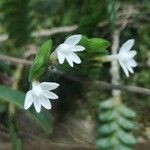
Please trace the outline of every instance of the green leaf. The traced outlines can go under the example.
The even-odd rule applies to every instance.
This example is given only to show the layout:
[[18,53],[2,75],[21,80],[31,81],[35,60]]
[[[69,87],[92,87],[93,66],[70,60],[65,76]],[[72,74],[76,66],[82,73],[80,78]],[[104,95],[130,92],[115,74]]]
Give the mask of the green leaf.
[[105,149],[111,148],[113,145],[111,137],[109,138],[110,137],[106,138],[102,138],[96,141],[96,145],[98,148]]
[[79,43],[78,44],[83,46],[84,47],[86,48],[84,49],[89,49],[89,44],[90,40],[85,36],[82,36],[82,37]]
[[115,102],[111,99],[107,100],[106,100],[100,103],[100,108],[103,109],[110,109],[114,107],[114,103],[112,102]]
[[79,45],[80,45],[84,46],[87,52],[90,53],[106,54],[107,54],[106,48],[111,44],[106,40],[101,38],[92,38],[90,39],[85,36],[82,36],[81,41],[80,39]]
[[45,42],[38,51],[38,52],[31,67],[30,72],[29,80],[30,82],[34,80],[39,80],[39,79],[45,72],[48,66],[48,63],[51,51],[52,45],[52,40],[49,40]]
[[[0,85],[0,99],[1,99],[6,102],[11,103],[12,103],[19,108],[24,109],[24,104],[25,94],[23,92],[15,90],[12,90],[11,88],[4,86]],[[52,116],[51,116],[45,112],[43,110],[41,113],[37,113],[34,111],[26,111],[28,116],[35,120],[37,123],[38,124],[44,129],[46,133],[51,133],[52,129],[52,127],[53,121]]]
[[91,38],[89,42],[89,51],[87,52],[92,52],[90,53],[96,52],[105,53],[103,54],[107,53],[106,49],[109,45],[109,42],[108,41],[101,38]]
[[118,132],[118,137],[120,141],[124,144],[131,146],[137,143],[137,142],[135,138],[132,134],[121,131]]
[[117,120],[117,121],[121,127],[125,129],[126,130],[132,130],[134,128],[134,124],[131,120],[121,117],[120,116]]
[[108,110],[110,111],[101,112],[100,116],[99,114],[99,118],[102,122],[106,122],[111,121],[115,119],[117,115],[115,111],[114,111]]
[[136,117],[136,113],[134,111],[127,107],[123,105],[121,105],[118,109],[119,111],[124,117],[131,118],[131,119]]
[[110,122],[112,123],[108,123],[100,126],[98,130],[99,131],[101,135],[108,135],[113,133],[114,132],[118,129],[118,125],[114,122]]

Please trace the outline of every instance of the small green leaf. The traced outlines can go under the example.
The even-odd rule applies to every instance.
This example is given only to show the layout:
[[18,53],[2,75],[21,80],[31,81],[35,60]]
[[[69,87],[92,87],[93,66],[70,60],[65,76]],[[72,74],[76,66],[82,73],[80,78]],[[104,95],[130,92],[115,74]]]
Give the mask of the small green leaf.
[[31,67],[30,72],[29,80],[30,82],[34,80],[39,80],[40,77],[44,74],[47,67],[48,67],[48,63],[51,51],[52,45],[52,40],[49,40],[45,42],[38,51],[38,52]]
[[106,40],[101,38],[92,38],[90,39],[85,36],[82,36],[81,41],[80,39],[79,45],[80,45],[84,46],[87,52],[91,53],[106,54],[107,54],[106,48],[111,44]]
[[[6,102],[11,103],[12,103],[19,108],[24,109],[24,104],[25,94],[23,92],[15,90],[13,90],[8,87],[0,85],[0,99],[1,99]],[[52,129],[53,120],[51,115],[43,111],[41,113],[37,113],[34,111],[26,111],[28,116],[35,120],[37,123],[38,124],[44,129],[46,133],[51,133]]]
[[101,38],[91,38],[89,42],[89,48],[88,52],[92,52],[91,53],[95,52],[104,53],[104,54],[107,53],[106,49],[109,45],[109,42]]
[[102,138],[96,141],[96,145],[98,148],[105,149],[111,148],[113,145],[111,137],[109,138],[110,137],[106,138]]
[[121,131],[118,132],[118,137],[120,141],[124,144],[131,146],[137,143],[137,142],[135,138],[132,134]]
[[118,125],[114,122],[110,122],[112,123],[108,123],[100,126],[98,130],[99,131],[101,135],[108,135],[113,133],[114,132],[118,129]]
[[112,110],[109,111],[101,112],[100,116],[99,114],[99,119],[103,122],[111,121],[115,119],[117,115],[115,111],[110,111]]
[[121,117],[120,116],[117,120],[117,121],[121,127],[125,129],[126,130],[132,130],[134,128],[134,124],[131,120]]
[[110,109],[114,107],[114,104],[112,99],[108,99],[110,100],[106,100],[100,103],[100,108],[103,109]]
[[132,118],[131,119],[136,117],[136,113],[134,111],[127,107],[123,105],[122,105],[118,108],[120,113],[124,116],[128,118]]

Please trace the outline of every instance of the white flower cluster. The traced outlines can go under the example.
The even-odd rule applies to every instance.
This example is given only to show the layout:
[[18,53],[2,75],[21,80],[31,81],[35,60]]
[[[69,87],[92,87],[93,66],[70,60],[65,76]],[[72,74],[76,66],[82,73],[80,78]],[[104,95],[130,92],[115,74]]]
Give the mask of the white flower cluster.
[[[38,113],[41,111],[41,106],[45,107],[47,109],[51,109],[51,104],[49,100],[50,99],[58,99],[58,96],[52,92],[50,91],[56,89],[59,85],[58,83],[48,82],[44,82],[40,83],[36,81],[35,80],[32,84],[32,89],[27,92],[25,99],[24,108],[26,109],[30,108],[32,104],[34,105],[35,109]],[[64,43],[60,44],[55,50],[54,52],[57,56],[58,60],[60,64],[63,64],[65,60],[66,59],[70,66],[73,67],[74,65],[74,63],[79,64],[81,63],[81,59],[74,53],[77,52],[84,51],[85,49],[83,46],[77,45],[81,39],[82,36],[80,35],[73,35],[66,39]],[[106,56],[110,61],[117,60],[123,69],[127,77],[129,76],[129,72],[134,73],[133,68],[137,66],[137,64],[135,60],[132,58],[136,55],[136,51],[132,50],[131,49],[134,43],[134,40],[132,39],[124,43],[120,49],[118,54]]]
[[[50,91],[56,89],[59,85],[59,84],[51,82],[45,82],[39,83],[38,81],[34,81],[32,84],[32,89],[27,92],[26,95],[24,105],[25,110],[30,108],[32,104],[34,105],[35,109],[39,114],[41,110],[41,106],[42,106],[47,109],[51,109],[51,104],[49,100],[50,99],[58,99],[58,96],[52,92]],[[83,46],[77,45],[81,39],[82,36],[80,35],[73,35],[66,39],[64,43],[60,44],[56,49],[55,52],[57,55],[58,60],[60,64],[63,64],[65,60],[66,59],[70,66],[73,67],[73,63],[80,64],[81,62],[80,58],[75,53],[75,52],[79,52],[85,50],[85,49]]]

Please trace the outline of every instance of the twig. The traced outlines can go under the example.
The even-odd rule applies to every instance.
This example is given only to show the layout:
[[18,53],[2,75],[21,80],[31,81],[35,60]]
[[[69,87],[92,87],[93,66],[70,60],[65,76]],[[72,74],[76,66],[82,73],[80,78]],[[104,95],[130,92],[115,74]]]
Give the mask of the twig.
[[[71,26],[57,27],[50,29],[45,29],[38,31],[33,32],[31,35],[31,37],[40,37],[49,36],[60,33],[66,33],[75,31],[78,27],[77,25],[73,25]],[[0,35],[0,42],[3,42],[7,40],[8,39],[8,35],[7,34],[4,34]]]
[[74,26],[68,26],[60,27],[56,27],[49,30],[47,29],[48,30],[44,29],[46,30],[42,30],[38,32],[33,32],[32,37],[36,37],[49,36],[60,33],[64,33],[62,32],[66,33],[75,31],[78,27],[77,25],[72,25]]
[[[92,85],[96,87],[97,88],[102,88],[110,90],[115,89],[124,91],[132,93],[132,92],[134,93],[146,95],[150,96],[150,90],[145,88],[134,86],[130,86],[118,85],[112,84],[105,82],[97,80],[83,79],[75,77],[70,75],[66,75],[66,74],[62,72],[57,70],[58,71],[53,71],[53,73],[55,73],[61,76],[74,81],[77,82],[87,85],[91,86]],[[16,65],[21,64],[25,65],[25,66],[33,64],[32,63],[32,61],[28,61],[30,60],[16,58],[4,55],[0,55],[0,60],[3,60],[7,62],[12,63]]]
[[30,65],[31,65],[32,61],[26,60],[27,59],[22,59],[18,58],[5,55],[0,54],[2,55],[0,55],[0,60],[5,61],[9,63],[15,64],[19,65],[17,64]]
[[76,82],[83,84],[90,87],[91,86],[97,88],[101,88],[109,90],[113,90],[114,89],[123,91],[133,93],[139,94],[146,95],[150,96],[150,89],[140,87],[134,86],[129,86],[121,85],[113,84],[98,80],[93,80],[82,78],[71,76],[72,75],[67,75],[62,72],[57,70],[58,71],[52,71],[55,73],[63,77]]

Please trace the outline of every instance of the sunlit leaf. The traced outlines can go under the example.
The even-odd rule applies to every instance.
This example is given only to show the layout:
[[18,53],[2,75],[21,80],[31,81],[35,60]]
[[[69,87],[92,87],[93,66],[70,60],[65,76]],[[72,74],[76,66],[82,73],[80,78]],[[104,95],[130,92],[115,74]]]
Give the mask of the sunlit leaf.
[[103,138],[96,141],[96,146],[101,149],[107,149],[112,147],[113,145],[111,137],[106,137],[108,138]]
[[116,113],[115,111],[110,111],[112,110],[105,112],[101,112],[100,116],[99,114],[99,119],[104,122],[107,121],[111,121],[115,119],[117,114]]
[[126,106],[122,105],[118,108],[121,114],[128,118],[134,118],[136,115],[136,113],[132,110]]
[[118,129],[118,125],[114,122],[110,122],[112,123],[108,123],[100,126],[98,130],[100,133],[100,134],[105,135],[111,134],[117,130]]
[[126,130],[132,130],[134,127],[134,123],[132,122],[133,121],[122,117],[119,117],[117,120],[117,121],[121,127],[125,129]]
[[110,109],[114,107],[114,101],[111,99],[107,100],[106,100],[100,103],[100,108],[103,109]]
[[122,143],[128,145],[132,145],[136,144],[137,141],[136,140],[134,136],[130,134],[123,131],[119,131],[118,133],[118,137]]

